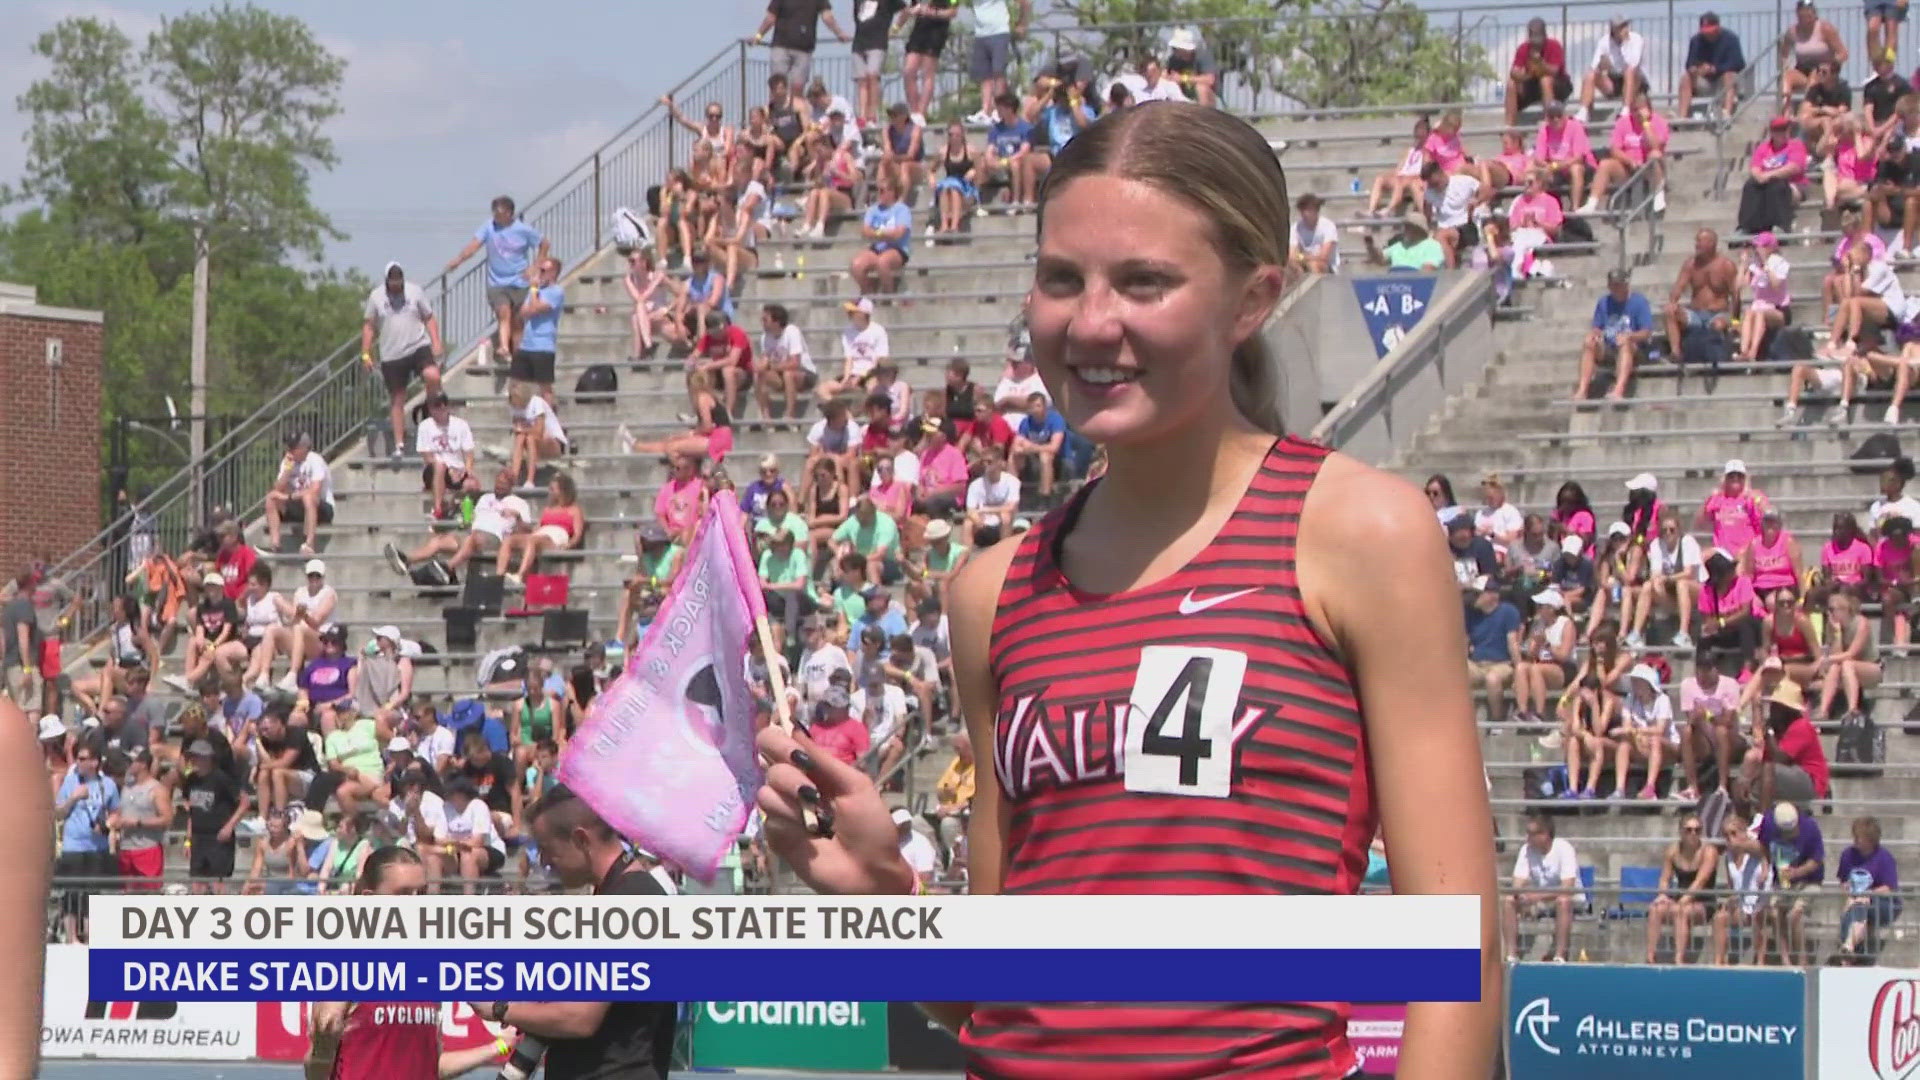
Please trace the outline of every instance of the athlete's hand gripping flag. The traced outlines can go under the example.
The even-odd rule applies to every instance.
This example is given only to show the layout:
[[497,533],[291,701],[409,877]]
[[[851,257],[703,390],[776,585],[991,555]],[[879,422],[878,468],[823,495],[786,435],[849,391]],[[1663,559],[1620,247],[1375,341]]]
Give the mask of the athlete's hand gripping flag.
[[760,629],[765,644],[765,607],[754,565],[746,543],[742,516],[731,491],[713,494],[678,578],[623,673],[593,701],[581,731],[571,739],[559,763],[559,779],[587,801],[616,830],[644,850],[705,882],[710,881],[746,824],[763,776],[754,741],[755,706],[747,677],[750,638]]

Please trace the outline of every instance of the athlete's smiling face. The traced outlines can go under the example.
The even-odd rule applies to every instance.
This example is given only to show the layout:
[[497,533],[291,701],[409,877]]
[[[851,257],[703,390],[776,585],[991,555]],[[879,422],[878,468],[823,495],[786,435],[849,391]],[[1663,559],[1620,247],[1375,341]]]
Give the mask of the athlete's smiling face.
[[1213,242],[1213,225],[1195,206],[1144,182],[1097,174],[1075,178],[1048,196],[1029,310],[1034,359],[1071,426],[1096,444],[1150,442],[1167,432],[1215,417],[1225,422],[1233,410],[1229,388],[1230,359],[1235,343],[1258,331],[1268,305],[1248,302],[1259,285],[1224,263]]

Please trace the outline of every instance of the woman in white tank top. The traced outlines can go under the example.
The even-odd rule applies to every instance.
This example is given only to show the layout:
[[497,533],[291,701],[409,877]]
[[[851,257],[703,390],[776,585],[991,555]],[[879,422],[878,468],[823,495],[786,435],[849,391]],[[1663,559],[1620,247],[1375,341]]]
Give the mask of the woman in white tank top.
[[278,686],[290,692],[296,689],[296,678],[306,660],[322,653],[319,630],[330,622],[337,605],[337,592],[326,581],[326,566],[320,559],[311,559],[305,565],[306,585],[295,592],[292,604],[293,614],[286,629],[286,645],[289,656],[288,670]]
[[242,616],[241,636],[251,658],[242,683],[264,690],[269,688],[270,669],[276,656],[283,651],[291,654],[292,635],[288,625],[295,616],[295,606],[279,593],[272,591],[272,572],[265,563],[257,563],[249,575]]

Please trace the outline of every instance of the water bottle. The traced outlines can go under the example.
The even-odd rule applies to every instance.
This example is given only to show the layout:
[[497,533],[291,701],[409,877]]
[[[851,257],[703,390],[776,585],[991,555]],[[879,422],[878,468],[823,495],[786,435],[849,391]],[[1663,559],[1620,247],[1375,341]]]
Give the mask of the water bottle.
[[546,1051],[546,1045],[543,1040],[523,1034],[515,1045],[507,1061],[503,1063],[497,1075],[497,1080],[526,1080],[533,1075]]
[[1362,193],[1363,187],[1361,179],[1356,175],[1350,181],[1350,193],[1357,196]]

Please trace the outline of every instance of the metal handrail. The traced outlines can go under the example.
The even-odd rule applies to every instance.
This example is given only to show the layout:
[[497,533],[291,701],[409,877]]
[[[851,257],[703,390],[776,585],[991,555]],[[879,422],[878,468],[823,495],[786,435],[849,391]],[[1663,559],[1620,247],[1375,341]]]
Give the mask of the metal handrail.
[[1482,274],[1482,287],[1458,302],[1450,299],[1457,294],[1452,290],[1434,300],[1428,314],[1387,358],[1381,361],[1320,420],[1308,437],[1339,449],[1353,431],[1361,427],[1371,418],[1370,407],[1383,400],[1389,403],[1398,387],[1405,384],[1408,377],[1442,358],[1458,327],[1487,316],[1493,306],[1492,290]]

